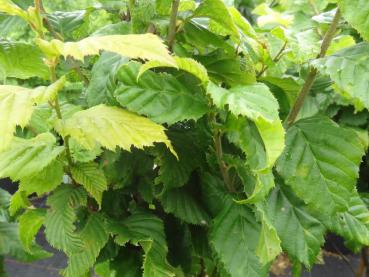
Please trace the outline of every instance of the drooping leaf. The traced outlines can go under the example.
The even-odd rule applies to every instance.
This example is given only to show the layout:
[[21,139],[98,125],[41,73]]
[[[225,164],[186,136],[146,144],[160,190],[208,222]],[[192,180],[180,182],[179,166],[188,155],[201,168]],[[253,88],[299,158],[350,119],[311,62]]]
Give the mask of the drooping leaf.
[[137,213],[130,216],[121,222],[113,224],[111,228],[112,233],[116,234],[116,242],[121,245],[124,245],[129,242],[135,245],[140,245],[143,249],[145,253],[143,268],[143,277],[175,277],[174,268],[168,264],[166,258],[168,251],[164,230],[163,222],[158,218],[148,213]]
[[[174,57],[178,69],[185,71],[195,76],[196,77],[205,85],[208,83],[209,79],[207,72],[203,65],[202,65],[196,61],[190,58],[188,58]],[[173,65],[171,64],[165,64],[161,62],[157,61],[150,61],[141,66],[137,78],[139,79],[143,73],[145,73],[147,70],[159,67],[173,67]]]
[[14,181],[20,180],[24,178],[32,176],[41,171],[56,159],[56,157],[64,150],[64,146],[55,146],[56,138],[50,133],[43,133],[32,139],[27,139],[15,138],[7,149],[0,153],[0,178],[9,177]]
[[37,195],[41,195],[45,193],[50,192],[56,188],[56,187],[62,183],[63,175],[64,175],[63,166],[62,162],[58,160],[55,160],[52,162],[42,170],[30,176],[25,177],[20,180],[20,189],[24,191],[29,195],[35,192]]
[[258,258],[255,253],[259,238],[260,226],[256,221],[253,213],[247,206],[234,204],[229,198],[222,210],[215,219],[210,232],[210,242],[224,266],[227,272],[233,277],[238,277],[267,276],[268,268],[262,266]]
[[240,37],[231,15],[227,8],[225,4],[222,0],[205,0],[201,2],[201,3],[193,13],[192,18],[200,18],[204,17],[206,18],[210,18],[210,26],[211,30],[222,35],[230,35],[237,41],[239,41]]
[[209,54],[200,56],[201,55],[195,56],[195,59],[201,63],[206,69],[210,78],[213,82],[220,83],[224,83],[230,86],[247,85],[254,84],[256,81],[255,70],[251,60],[250,60],[248,56],[241,57],[237,56],[233,53],[229,54],[222,51],[224,50],[217,50]]
[[43,103],[53,99],[59,91],[64,85],[66,79],[62,78],[61,79],[48,87],[39,87],[32,89],[17,86],[7,85],[0,85],[0,134],[1,132],[0,141],[0,151],[7,147],[12,139],[17,125],[23,128],[25,127],[31,118],[32,113],[34,109],[34,105]]
[[236,116],[240,115],[245,116],[254,122],[264,143],[267,159],[267,163],[266,167],[271,167],[282,152],[284,148],[284,130],[278,115],[278,103],[267,87],[263,84],[259,83],[254,85],[244,86],[238,86],[228,90],[215,85],[213,83],[209,83],[207,91],[216,106],[224,109],[227,104],[229,110]]
[[49,258],[50,254],[42,249],[34,246],[32,250],[32,255],[24,250],[20,241],[19,234],[19,227],[17,223],[0,222],[0,255],[7,255],[15,258],[21,261],[30,262],[34,261],[38,259],[42,259]]
[[19,226],[20,240],[22,244],[26,251],[32,253],[32,247],[34,243],[35,239],[36,236],[44,221],[46,212],[44,209],[35,209],[31,210],[32,209],[28,210],[23,214],[19,217]]
[[48,79],[49,73],[48,68],[43,61],[43,56],[41,51],[37,47],[25,42],[20,42],[0,41],[0,75],[4,75],[4,79],[8,77],[12,77],[22,79],[27,79],[33,77],[39,77],[44,79]]
[[285,181],[302,200],[313,208],[327,214],[333,214],[334,212],[347,210],[349,206],[350,196],[355,189],[356,180],[358,176],[359,166],[363,153],[363,147],[357,135],[351,130],[340,127],[329,119],[325,117],[319,116],[305,119],[299,121],[288,130],[285,149],[277,164],[277,170]]
[[97,214],[93,214],[89,216],[89,217],[85,225],[81,231],[80,236],[83,240],[85,246],[80,252],[72,253],[68,258],[68,264],[67,268],[63,271],[63,275],[67,277],[82,276],[88,272],[93,266],[98,256],[100,251],[104,246],[107,242],[109,237],[106,229],[104,220],[101,215]]
[[369,13],[369,3],[364,0],[338,0],[338,5],[345,19],[361,34],[364,39],[369,40],[369,24],[367,20]]
[[184,186],[188,181],[193,171],[200,166],[202,156],[199,151],[201,151],[196,142],[194,137],[194,133],[190,131],[188,132],[178,132],[172,131],[167,133],[177,154],[178,159],[167,149],[163,146],[158,146],[154,152],[156,156],[155,163],[159,168],[158,175],[155,180],[155,183],[164,185],[164,190],[168,190],[172,188],[178,188]]
[[146,60],[156,60],[175,65],[175,62],[169,53],[166,47],[158,37],[152,34],[133,34],[129,35],[116,35],[93,37],[86,38],[77,42],[64,42],[55,39],[49,42],[40,39],[36,40],[38,44],[43,51],[49,55],[56,56],[61,55],[65,57],[65,58],[69,56],[74,58],[74,59],[83,61],[85,56],[94,55],[98,55],[102,49],[103,50],[112,52],[131,58],[138,58]]
[[177,189],[173,189],[165,192],[161,197],[161,203],[166,213],[171,213],[182,220],[187,223],[199,225],[203,225],[209,223],[209,216],[194,197],[188,192],[184,189],[181,188]]
[[362,245],[369,245],[369,212],[367,207],[358,194],[354,193],[350,198],[349,207],[348,211],[342,212],[330,217],[326,217],[322,216],[322,220],[329,230],[341,236],[346,240],[346,244],[354,250],[357,251],[361,249]]
[[363,42],[354,46],[344,49],[324,58],[313,61],[313,65],[318,68],[321,73],[329,75],[331,79],[335,82],[335,86],[337,87],[336,91],[341,94],[353,104],[357,110],[361,110],[364,108],[369,109],[369,99],[367,96],[367,88],[369,84],[369,79],[367,75],[369,67],[368,63],[369,59],[368,57],[369,53],[369,43]]
[[296,198],[291,195],[291,193],[287,193],[281,188],[279,187],[274,189],[268,198],[266,208],[266,212],[274,225],[280,238],[283,249],[287,251],[288,255],[302,263],[307,267],[310,268],[316,260],[320,252],[320,247],[323,245],[324,241],[325,228],[321,222],[308,212],[306,205]]
[[50,244],[52,246],[67,253],[71,253],[80,251],[84,248],[84,243],[80,236],[75,232],[76,228],[74,224],[77,218],[75,209],[80,206],[85,206],[87,201],[87,196],[82,187],[74,187],[70,185],[63,185],[56,189],[51,196],[48,197],[47,204],[51,207],[48,211],[44,222],[46,239]]
[[172,124],[178,121],[193,119],[197,119],[206,113],[207,107],[207,103],[205,95],[200,89],[185,84],[181,82],[173,76],[165,73],[158,74],[153,72],[147,72],[137,81],[139,75],[140,65],[136,63],[130,63],[121,67],[118,77],[119,85],[114,94],[117,100],[122,106],[126,107],[130,110],[138,113],[146,115],[155,122]]
[[80,163],[74,164],[71,170],[72,176],[75,181],[80,184],[95,198],[99,205],[101,205],[103,191],[107,190],[107,181],[103,171],[98,166],[95,162],[91,162],[87,163]]
[[87,96],[87,100],[90,107],[100,104],[111,103],[112,105],[115,101],[114,97],[114,91],[116,88],[116,75],[120,67],[124,64],[128,62],[127,58],[117,54],[108,52],[103,52],[98,61],[94,65],[91,72],[91,78],[88,87],[86,91]]
[[259,257],[261,264],[266,265],[274,260],[282,251],[281,245],[281,241],[277,233],[276,229],[271,222],[272,218],[267,215],[263,208],[261,204],[256,205],[258,212],[260,216],[261,224],[260,236],[256,250],[256,255]]
[[117,146],[129,151],[133,145],[141,150],[145,146],[152,146],[154,142],[163,142],[172,151],[172,147],[164,132],[164,127],[156,124],[148,119],[122,109],[117,107],[110,107],[102,104],[76,113],[68,119],[58,122],[56,128],[64,136],[70,136],[87,149],[93,149],[98,144],[111,150],[115,150]]

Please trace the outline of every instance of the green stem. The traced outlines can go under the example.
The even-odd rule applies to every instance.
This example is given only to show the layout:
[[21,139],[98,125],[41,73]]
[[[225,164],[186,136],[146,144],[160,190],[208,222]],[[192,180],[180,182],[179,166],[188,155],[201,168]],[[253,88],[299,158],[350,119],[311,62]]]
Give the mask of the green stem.
[[[315,80],[317,75],[317,71],[314,67],[310,67],[309,73],[302,88],[301,89],[293,107],[286,121],[288,127],[292,125],[295,121],[303,105],[307,95],[308,95]],[[338,27],[339,22],[341,15],[339,8],[337,10],[331,25],[325,35],[322,43],[320,52],[316,58],[321,58],[325,56],[328,49],[334,37]]]
[[[66,136],[64,139],[65,146],[66,150],[66,154],[68,163],[69,171],[72,166],[73,166],[73,162],[71,154],[69,140],[69,136]],[[59,101],[58,96],[55,98],[54,105],[51,106],[54,108],[57,115],[58,119],[62,120],[63,119],[62,115]],[[50,79],[52,83],[56,82],[57,78],[56,76],[55,65],[51,65],[49,68],[50,72]]]
[[[284,50],[286,49],[287,45],[287,40],[283,45],[282,47],[273,59],[273,62],[276,63],[282,58]],[[268,65],[265,65],[263,64],[261,71],[257,74],[257,78],[260,78],[267,69],[269,68]]]
[[[220,171],[221,174],[226,187],[229,192],[235,192],[235,189],[229,175],[228,168],[223,159],[222,137],[222,132],[215,127],[214,125],[213,129],[213,135],[214,147],[216,156]],[[217,124],[216,119],[216,114],[214,113],[210,113],[209,116],[209,120],[213,125]]]
[[172,3],[172,7],[171,11],[169,27],[167,39],[168,47],[171,51],[172,49],[174,44],[176,32],[176,27],[178,10],[179,8],[180,0],[173,0]]

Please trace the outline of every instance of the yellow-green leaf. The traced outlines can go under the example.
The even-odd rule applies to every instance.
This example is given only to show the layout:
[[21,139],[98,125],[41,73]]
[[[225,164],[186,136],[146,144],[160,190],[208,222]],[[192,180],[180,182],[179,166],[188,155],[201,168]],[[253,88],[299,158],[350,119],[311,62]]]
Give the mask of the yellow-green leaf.
[[120,108],[103,105],[98,105],[86,110],[81,111],[76,113],[68,119],[62,121],[58,121],[55,126],[59,133],[65,137],[70,136],[78,142],[82,146],[88,149],[93,149],[98,144],[108,149],[113,150],[118,146],[128,151],[134,146],[141,149],[146,146],[151,146],[156,142],[166,144],[169,149],[175,154],[171,144],[164,131],[164,127],[155,123],[150,120]]
[[146,60],[155,60],[174,65],[176,64],[173,58],[169,53],[167,48],[163,43],[161,39],[155,35],[151,34],[132,34],[128,35],[112,35],[96,37],[89,37],[76,42],[64,42],[55,39],[49,42],[37,38],[36,42],[44,52],[46,55],[56,56],[63,55],[65,58],[69,56],[74,58],[74,59],[83,61],[85,56],[94,55],[98,55],[102,49],[103,50],[117,53],[123,56],[134,58],[138,58]]
[[1,85],[0,90],[0,150],[6,149],[13,137],[13,134],[17,125],[21,127],[25,127],[31,118],[32,113],[36,104],[40,104],[54,99],[59,90],[64,86],[65,81],[64,77],[48,87],[38,87],[34,89],[26,88],[18,86],[6,85]]

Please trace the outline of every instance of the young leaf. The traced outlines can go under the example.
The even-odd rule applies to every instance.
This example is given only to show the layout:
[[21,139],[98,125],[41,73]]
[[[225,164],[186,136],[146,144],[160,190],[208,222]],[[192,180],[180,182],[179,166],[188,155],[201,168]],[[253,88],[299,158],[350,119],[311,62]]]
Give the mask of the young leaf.
[[[187,72],[195,76],[196,77],[205,85],[209,82],[209,78],[206,70],[205,67],[196,61],[190,58],[188,58],[174,57],[177,67],[174,68],[176,68]],[[138,80],[144,72],[145,73],[147,70],[159,67],[175,67],[171,64],[165,64],[161,62],[157,61],[150,61],[141,66],[141,67],[137,76]]]
[[243,205],[233,204],[231,199],[228,200],[220,213],[215,219],[210,232],[210,241],[220,260],[223,263],[226,270],[232,277],[259,276],[267,276],[268,272],[268,268],[262,266],[258,258],[255,253],[259,238],[260,228],[259,224],[256,221],[253,213],[250,209]]
[[26,20],[27,20],[28,16],[27,13],[18,6],[15,4],[10,0],[0,0],[0,12],[3,12],[7,14],[21,17]]
[[213,83],[209,83],[207,91],[216,106],[223,109],[228,105],[228,109],[236,116],[240,115],[245,116],[254,122],[264,143],[267,156],[267,167],[271,167],[282,152],[284,148],[284,130],[278,115],[278,103],[267,87],[263,84],[259,83],[254,85],[244,86],[238,86],[228,90],[215,85]]
[[164,127],[156,124],[148,119],[127,111],[120,108],[107,106],[102,104],[76,113],[68,119],[57,122],[56,129],[65,137],[70,136],[87,149],[93,149],[98,144],[109,149],[114,151],[117,146],[129,151],[133,145],[141,150],[145,146],[152,146],[154,142],[162,142],[176,155],[172,147],[170,142],[164,132]]
[[102,196],[103,191],[107,190],[107,181],[103,171],[99,168],[97,164],[93,162],[87,163],[80,163],[74,164],[71,170],[72,176],[75,181],[80,184],[96,199],[97,203],[101,206]]
[[0,85],[0,134],[1,132],[0,141],[0,151],[7,147],[12,139],[17,125],[23,128],[25,127],[31,118],[32,113],[34,109],[34,105],[43,103],[53,99],[61,88],[64,86],[65,81],[64,77],[49,87],[40,87],[33,89],[9,85]]
[[24,209],[30,206],[31,206],[31,202],[28,199],[27,194],[23,191],[19,189],[11,198],[10,201],[9,210],[9,214],[13,216],[21,209]]
[[81,231],[79,235],[83,239],[85,247],[79,252],[73,253],[69,256],[67,268],[63,272],[63,276],[67,277],[82,276],[88,272],[90,268],[92,268],[101,250],[107,242],[109,237],[105,227],[105,223],[103,217],[98,214],[93,214],[89,216],[89,217],[85,225]]
[[207,109],[207,101],[204,93],[199,89],[183,83],[171,75],[163,73],[159,74],[152,72],[147,72],[138,80],[139,75],[140,65],[136,63],[131,63],[122,66],[118,74],[119,85],[114,94],[118,102],[123,106],[134,112],[145,115],[157,123],[166,123],[171,124],[180,121],[199,118],[205,114]]
[[69,56],[74,58],[74,59],[83,61],[85,56],[94,55],[98,55],[102,49],[103,50],[113,52],[129,58],[138,58],[146,60],[155,60],[175,65],[175,61],[169,53],[166,47],[160,39],[160,38],[152,34],[147,33],[147,34],[113,35],[96,37],[89,37],[77,42],[64,42],[55,39],[50,42],[44,40],[38,39],[37,42],[40,48],[47,54],[53,56],[63,55],[66,59]]
[[277,164],[277,170],[284,179],[286,184],[290,186],[299,198],[321,213],[332,214],[338,211],[346,211],[349,206],[350,197],[355,188],[356,180],[358,176],[359,166],[364,153],[362,144],[356,134],[352,130],[341,128],[329,119],[321,116],[300,120],[288,130],[285,150],[282,155]]
[[54,136],[50,133],[43,133],[32,139],[27,139],[15,138],[7,150],[0,152],[0,178],[8,177],[15,181],[21,180],[21,179],[32,176],[41,171],[56,159],[65,148],[62,146],[55,146],[56,140]]
[[225,4],[222,0],[205,0],[201,2],[201,3],[193,13],[192,18],[210,18],[210,29],[216,33],[223,35],[231,35],[237,43],[239,41],[240,37],[239,33]]
[[63,185],[56,189],[51,196],[48,196],[47,203],[50,207],[47,213],[44,224],[45,226],[45,232],[46,238],[50,245],[69,254],[82,250],[84,246],[84,243],[80,236],[75,232],[76,228],[74,224],[77,218],[75,208],[79,206],[85,206],[87,201],[87,196],[82,187],[73,187],[69,185]]

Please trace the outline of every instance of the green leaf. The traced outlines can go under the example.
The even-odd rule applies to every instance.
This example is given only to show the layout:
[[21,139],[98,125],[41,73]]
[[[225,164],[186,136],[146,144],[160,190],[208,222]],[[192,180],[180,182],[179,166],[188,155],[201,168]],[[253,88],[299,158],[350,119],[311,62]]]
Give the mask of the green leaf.
[[55,160],[39,172],[21,179],[19,188],[24,191],[29,195],[35,193],[40,196],[45,193],[53,191],[56,187],[62,183],[64,173],[63,168],[63,164],[60,160]]
[[168,264],[166,258],[168,251],[164,230],[163,222],[158,218],[148,213],[141,213],[141,212],[132,215],[125,219],[121,222],[112,224],[111,228],[111,232],[117,235],[115,241],[122,246],[129,242],[135,245],[140,245],[145,252],[145,255],[143,267],[144,272],[142,277],[171,277],[175,276],[173,267]]
[[74,224],[77,218],[75,209],[79,206],[85,206],[87,201],[87,196],[82,187],[74,187],[70,185],[63,185],[56,189],[51,196],[48,197],[47,203],[50,207],[47,213],[44,224],[45,226],[45,232],[46,238],[50,245],[57,249],[62,250],[68,254],[82,250],[84,246],[84,243],[79,235],[75,232],[76,228]]
[[47,14],[47,18],[49,23],[53,29],[55,31],[63,37],[66,38],[73,38],[73,32],[79,28],[83,24],[87,18],[89,14],[89,12],[85,10],[80,10],[76,11],[67,12],[63,11],[57,11],[50,14]]
[[124,64],[128,62],[127,58],[117,54],[108,52],[103,52],[99,59],[94,65],[91,72],[91,78],[88,87],[86,91],[87,97],[87,101],[90,107],[93,106],[104,103],[109,103],[113,104],[116,102],[114,98],[114,91],[116,88],[116,75],[120,67]]
[[106,229],[104,220],[101,215],[97,214],[93,214],[89,216],[89,217],[85,225],[81,231],[80,236],[83,240],[85,246],[82,251],[73,253],[69,256],[67,268],[63,272],[63,276],[69,277],[80,276],[84,276],[95,263],[100,251],[105,245],[107,242],[109,237]]
[[0,150],[2,150],[8,146],[12,139],[17,125],[24,128],[30,120],[35,104],[40,104],[53,99],[61,88],[64,87],[65,79],[63,78],[48,87],[39,87],[32,89],[17,86],[7,85],[0,85],[0,134],[1,132],[0,141]]
[[193,171],[200,166],[202,155],[200,153],[201,150],[194,139],[195,133],[190,131],[186,132],[169,131],[168,135],[177,154],[178,158],[172,154],[169,150],[162,145],[157,146],[154,152],[156,156],[155,163],[159,168],[158,175],[154,182],[157,184],[164,184],[164,190],[174,188],[178,188],[184,186],[188,181]]
[[209,217],[199,202],[188,192],[184,189],[180,188],[181,189],[172,189],[166,192],[161,196],[160,200],[163,207],[166,213],[171,213],[180,219],[187,223],[199,225],[204,225],[209,223]]
[[367,20],[369,13],[369,3],[364,0],[338,0],[338,5],[342,13],[344,18],[358,31],[365,40],[369,40],[369,24]]
[[65,58],[69,56],[74,58],[74,59],[83,61],[85,56],[94,55],[98,55],[101,50],[113,52],[129,58],[138,58],[146,60],[156,60],[175,65],[175,62],[160,38],[155,35],[147,33],[147,34],[115,35],[95,37],[89,37],[77,42],[63,42],[55,39],[49,42],[37,38],[37,42],[40,48],[47,54],[53,56],[63,55]]
[[30,262],[34,261],[38,259],[42,259],[49,258],[50,254],[42,249],[34,247],[32,250],[32,254],[25,252],[20,241],[19,234],[19,227],[17,223],[0,222],[0,255],[7,255],[15,258],[22,261],[26,262]]
[[[206,70],[204,66],[193,59],[189,58],[174,57],[177,67],[174,68],[176,68],[187,72],[195,76],[196,77],[205,85],[209,82],[209,78]],[[144,72],[145,73],[147,70],[159,67],[175,67],[171,64],[167,64],[157,61],[150,61],[141,66],[137,78],[138,80]]]
[[368,209],[365,204],[357,193],[355,193],[350,197],[349,207],[348,211],[342,212],[330,217],[322,217],[322,220],[329,230],[341,236],[346,240],[346,244],[354,250],[356,251],[360,250],[363,245],[369,245],[369,213]]
[[13,15],[21,17],[26,20],[27,20],[28,16],[26,11],[22,10],[20,7],[15,4],[10,0],[0,0],[0,12],[3,12],[10,15]]
[[114,94],[117,100],[122,106],[126,107],[130,110],[147,116],[154,121],[158,123],[166,123],[171,124],[180,121],[199,118],[205,114],[207,110],[207,101],[205,95],[200,89],[192,87],[181,82],[173,76],[165,73],[158,74],[153,72],[146,72],[142,77],[138,79],[140,67],[138,63],[131,63],[122,66],[118,74],[119,85]]
[[110,107],[102,104],[76,113],[69,118],[58,122],[56,128],[63,137],[70,136],[87,149],[93,149],[97,143],[108,149],[113,150],[118,146],[129,151],[133,145],[141,150],[145,146],[152,146],[154,142],[163,142],[175,154],[170,142],[164,132],[164,127],[156,124],[148,119],[122,109],[117,107]]
[[321,73],[329,75],[331,79],[335,82],[336,91],[341,94],[353,104],[357,110],[361,110],[364,108],[369,109],[369,99],[367,96],[366,89],[369,83],[369,79],[367,75],[368,70],[369,52],[369,43],[363,42],[353,46],[342,50],[324,58],[313,61],[313,65],[318,68]]
[[9,211],[10,215],[14,216],[19,210],[24,209],[30,206],[31,206],[31,202],[28,199],[27,194],[23,191],[19,189],[11,198],[10,200]]
[[231,202],[233,201],[229,199],[228,200],[220,213],[215,219],[210,231],[210,241],[220,260],[229,274],[233,277],[242,277],[267,276],[268,272],[268,268],[262,266],[258,258],[255,253],[259,239],[260,225],[256,222],[254,214],[250,209],[243,205],[241,206]]
[[0,178],[9,177],[14,181],[16,181],[31,176],[41,171],[56,159],[65,148],[61,146],[55,146],[56,140],[54,136],[50,133],[43,133],[32,139],[27,139],[15,138],[7,150],[0,152]]
[[205,0],[201,2],[201,3],[193,13],[192,18],[210,18],[210,29],[214,32],[223,35],[230,35],[237,41],[239,41],[240,37],[236,26],[233,21],[232,17],[228,9],[225,4],[222,0]]
[[354,131],[340,127],[328,118],[319,116],[300,120],[288,130],[285,150],[277,164],[277,169],[279,173],[284,179],[286,184],[290,186],[299,198],[319,212],[327,214],[332,214],[338,211],[344,211],[348,209],[349,205],[350,196],[355,189],[356,180],[358,176],[359,166],[364,153],[362,144]]
[[305,204],[289,193],[285,192],[283,188],[277,187],[273,191],[268,198],[266,208],[266,212],[272,223],[275,227],[280,238],[283,249],[287,252],[290,257],[297,260],[302,263],[307,267],[310,268],[317,259],[320,252],[320,247],[323,245],[324,241],[325,228],[321,222],[309,213]]
[[281,241],[279,237],[275,228],[271,222],[271,220],[265,212],[261,205],[257,205],[257,210],[260,215],[261,221],[261,226],[260,235],[258,243],[256,250],[256,255],[260,258],[260,262],[264,265],[266,265],[274,260],[282,251],[281,245]]
[[34,209],[32,210],[28,210],[23,214],[19,217],[19,226],[20,240],[23,246],[26,251],[32,253],[32,247],[35,241],[35,238],[45,219],[46,210],[42,209]]
[[43,61],[43,55],[41,51],[35,46],[31,44],[23,42],[16,42],[0,41],[0,73],[2,73],[5,78],[12,77],[22,79],[27,79],[33,77],[39,77],[44,79],[48,79],[49,73],[48,68]]
[[233,53],[229,54],[225,54],[222,50],[217,50],[207,55],[201,56],[195,56],[195,59],[205,66],[208,72],[208,74],[211,80],[217,83],[224,83],[230,86],[247,85],[254,84],[256,81],[255,70],[252,62],[248,56],[241,57],[237,56]]
[[234,87],[228,90],[215,85],[213,83],[209,83],[207,91],[216,106],[223,109],[224,109],[227,104],[229,110],[236,116],[240,115],[245,116],[254,122],[264,143],[267,159],[267,163],[266,167],[271,167],[282,152],[284,148],[284,130],[278,114],[278,103],[266,85],[260,83],[253,85]]
[[95,162],[90,162],[88,163],[80,163],[74,164],[71,170],[72,176],[75,181],[80,184],[81,184],[96,200],[100,207],[101,205],[103,191],[107,190],[107,181],[103,171],[99,167]]

